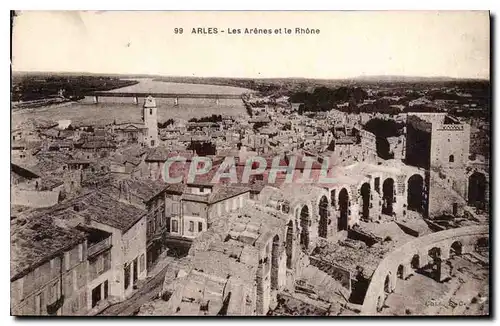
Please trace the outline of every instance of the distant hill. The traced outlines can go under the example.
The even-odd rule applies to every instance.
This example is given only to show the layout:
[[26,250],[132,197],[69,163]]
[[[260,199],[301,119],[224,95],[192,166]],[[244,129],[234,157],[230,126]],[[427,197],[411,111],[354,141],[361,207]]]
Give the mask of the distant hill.
[[358,76],[353,79],[358,81],[375,82],[418,82],[416,83],[425,82],[455,82],[478,81],[488,81],[488,79],[459,78],[450,77],[442,76],[424,77],[418,76],[410,76],[388,75],[371,75],[367,76]]

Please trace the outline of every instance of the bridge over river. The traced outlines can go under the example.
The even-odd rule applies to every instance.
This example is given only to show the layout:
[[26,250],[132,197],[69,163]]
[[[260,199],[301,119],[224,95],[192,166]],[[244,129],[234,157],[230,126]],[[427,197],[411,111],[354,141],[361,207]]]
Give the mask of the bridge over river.
[[188,93],[157,93],[153,92],[149,93],[127,92],[94,92],[90,94],[85,96],[86,101],[90,100],[95,104],[99,103],[99,99],[106,98],[132,98],[134,104],[139,104],[139,99],[144,98],[148,96],[152,96],[156,98],[168,98],[173,99],[175,105],[179,105],[179,99],[213,99],[217,105],[220,99],[240,99],[243,97],[239,94],[218,94],[210,93],[212,94]]

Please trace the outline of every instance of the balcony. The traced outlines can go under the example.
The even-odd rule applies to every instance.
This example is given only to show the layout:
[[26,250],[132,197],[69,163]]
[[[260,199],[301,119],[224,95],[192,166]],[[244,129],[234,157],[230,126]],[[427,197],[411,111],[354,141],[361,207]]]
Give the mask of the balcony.
[[94,244],[89,245],[87,249],[88,255],[88,257],[92,257],[97,255],[109,249],[112,245],[111,240],[111,236],[107,238]]

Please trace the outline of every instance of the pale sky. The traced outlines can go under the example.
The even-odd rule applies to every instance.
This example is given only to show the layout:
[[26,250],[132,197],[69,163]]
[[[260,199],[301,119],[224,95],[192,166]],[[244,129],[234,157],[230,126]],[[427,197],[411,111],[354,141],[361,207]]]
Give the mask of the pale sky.
[[[13,71],[49,71],[167,75],[174,76],[268,77],[344,78],[368,75],[441,76],[464,78],[489,78],[490,43],[489,13],[485,11],[459,11],[342,12],[192,12],[49,12],[23,12],[15,19],[13,35]],[[227,29],[255,28],[288,28],[293,30],[297,27],[320,29],[320,35],[228,35]],[[192,35],[191,28],[211,27],[219,29],[218,35]],[[173,34],[176,27],[185,29],[182,35]]]

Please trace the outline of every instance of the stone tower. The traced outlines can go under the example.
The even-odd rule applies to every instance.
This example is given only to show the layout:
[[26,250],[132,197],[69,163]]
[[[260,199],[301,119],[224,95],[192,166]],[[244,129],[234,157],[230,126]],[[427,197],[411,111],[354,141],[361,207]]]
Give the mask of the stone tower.
[[144,138],[144,143],[149,147],[158,147],[158,131],[157,116],[157,112],[156,101],[152,96],[148,96],[144,101],[143,110],[143,114],[142,118],[145,126],[147,129]]

